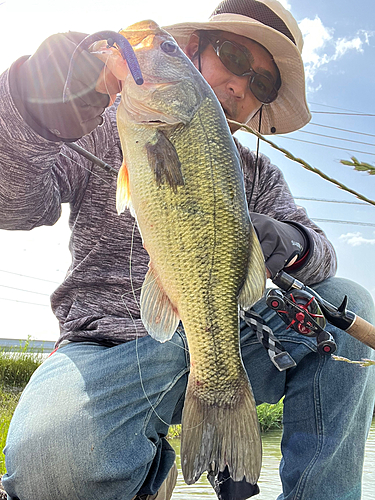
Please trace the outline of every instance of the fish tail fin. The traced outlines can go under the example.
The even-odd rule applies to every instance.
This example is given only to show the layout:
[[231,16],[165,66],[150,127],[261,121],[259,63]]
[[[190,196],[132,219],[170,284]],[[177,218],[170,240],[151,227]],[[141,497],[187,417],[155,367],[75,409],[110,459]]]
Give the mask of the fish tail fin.
[[246,481],[252,484],[256,483],[260,474],[262,455],[262,449],[259,423],[256,410],[256,406],[251,387],[245,372],[239,389],[230,402],[224,405],[213,404],[203,400],[197,396],[195,374],[191,371],[185,399],[182,423],[181,450],[181,463],[184,479],[187,484],[194,484],[205,471],[213,471],[216,475],[227,467],[231,478],[235,481],[240,481],[245,477]]
[[124,212],[126,208],[130,208],[131,203],[130,188],[129,179],[129,175],[127,167],[124,161],[123,161],[122,165],[119,171],[117,180],[116,203],[116,208],[119,215]]

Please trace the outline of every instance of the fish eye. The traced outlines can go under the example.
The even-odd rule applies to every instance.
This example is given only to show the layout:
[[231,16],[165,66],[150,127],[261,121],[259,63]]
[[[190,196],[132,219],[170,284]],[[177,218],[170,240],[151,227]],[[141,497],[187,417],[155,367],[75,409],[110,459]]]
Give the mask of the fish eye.
[[161,48],[165,53],[173,55],[173,54],[177,53],[178,49],[178,45],[176,43],[169,41],[165,41],[161,44]]

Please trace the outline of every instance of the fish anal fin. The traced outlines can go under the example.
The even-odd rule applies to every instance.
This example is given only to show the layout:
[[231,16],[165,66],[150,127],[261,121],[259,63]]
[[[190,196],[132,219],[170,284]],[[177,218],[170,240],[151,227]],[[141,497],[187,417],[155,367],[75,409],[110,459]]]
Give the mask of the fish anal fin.
[[244,477],[251,484],[256,484],[260,474],[262,455],[262,449],[259,423],[256,410],[256,405],[250,384],[247,377],[244,373],[237,388],[237,393],[230,404],[214,404],[199,397],[199,393],[194,389],[197,382],[193,368],[191,368],[185,399],[182,420],[181,451],[181,465],[184,479],[187,484],[194,484],[205,471],[211,472],[216,476],[227,468],[231,478],[235,481],[242,481]]
[[124,160],[118,173],[117,181],[116,200],[116,208],[119,215],[124,212],[126,208],[130,208],[131,202],[129,176],[128,170]]
[[184,180],[181,169],[181,164],[175,147],[162,131],[157,131],[157,139],[155,143],[148,142],[146,145],[147,154],[150,168],[154,173],[157,185],[168,184],[175,193],[178,187],[184,185]]
[[240,291],[238,299],[239,304],[245,311],[262,298],[264,292],[266,281],[266,270],[264,260],[264,256],[260,244],[253,227],[251,227],[251,235],[249,244],[250,246],[250,255],[247,273],[244,283]]
[[141,291],[140,304],[141,318],[144,325],[150,336],[162,343],[167,341],[172,337],[176,330],[180,320],[179,315],[165,292],[159,284],[156,274],[150,266],[145,278]]

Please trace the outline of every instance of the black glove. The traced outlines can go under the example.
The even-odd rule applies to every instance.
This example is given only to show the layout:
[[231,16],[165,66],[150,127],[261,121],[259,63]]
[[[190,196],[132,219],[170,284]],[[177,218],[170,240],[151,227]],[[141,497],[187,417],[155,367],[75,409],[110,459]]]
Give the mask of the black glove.
[[250,215],[253,225],[258,237],[264,256],[266,266],[270,273],[272,278],[281,270],[287,266],[296,255],[298,260],[305,254],[308,248],[308,239],[303,232],[303,230],[298,228],[294,223],[288,222],[280,222],[268,216],[252,212]]
[[207,477],[213,488],[219,500],[244,500],[249,498],[252,496],[259,494],[260,490],[257,484],[253,484],[246,482],[245,478],[241,481],[235,481],[230,477],[228,467],[226,467],[223,472],[220,472],[216,477],[212,471]]
[[10,81],[11,93],[17,107],[25,121],[41,136],[51,141],[74,141],[89,133],[103,122],[102,114],[110,101],[109,95],[96,92],[95,87],[99,76],[105,64],[97,58],[84,50],[79,56],[74,66],[70,88],[71,92],[71,98],[67,103],[62,102],[64,86],[68,72],[71,57],[76,47],[87,35],[74,32],[53,35],[45,40],[31,57],[27,59],[23,58],[15,62],[10,69]]

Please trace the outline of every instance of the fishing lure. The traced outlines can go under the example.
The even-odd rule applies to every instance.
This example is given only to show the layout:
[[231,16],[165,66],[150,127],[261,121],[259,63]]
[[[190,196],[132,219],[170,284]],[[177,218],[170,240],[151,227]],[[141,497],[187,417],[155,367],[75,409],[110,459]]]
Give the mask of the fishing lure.
[[112,31],[100,31],[86,37],[79,43],[73,53],[70,63],[66,81],[64,86],[63,95],[63,102],[66,103],[69,99],[70,89],[70,85],[72,77],[73,68],[78,56],[82,51],[86,50],[95,42],[102,40],[106,40],[109,47],[113,47],[116,44],[120,51],[122,56],[126,61],[130,71],[137,85],[142,85],[144,80],[142,74],[137,58],[131,45],[125,37],[119,33]]

